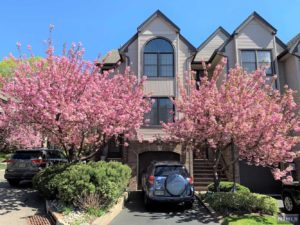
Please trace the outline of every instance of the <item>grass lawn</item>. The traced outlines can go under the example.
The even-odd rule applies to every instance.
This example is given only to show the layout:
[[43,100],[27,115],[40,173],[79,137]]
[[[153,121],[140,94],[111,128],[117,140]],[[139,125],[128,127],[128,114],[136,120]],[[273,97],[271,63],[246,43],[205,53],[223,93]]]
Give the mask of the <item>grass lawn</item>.
[[292,223],[286,222],[279,222],[277,221],[277,217],[271,216],[250,215],[243,215],[241,216],[232,216],[226,217],[222,225],[274,225],[278,224],[285,225],[293,225]]

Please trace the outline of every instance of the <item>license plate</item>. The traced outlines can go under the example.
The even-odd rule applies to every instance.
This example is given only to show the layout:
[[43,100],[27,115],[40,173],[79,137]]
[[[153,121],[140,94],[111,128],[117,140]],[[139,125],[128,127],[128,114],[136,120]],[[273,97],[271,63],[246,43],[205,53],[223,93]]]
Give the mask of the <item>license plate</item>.
[[157,195],[164,195],[164,191],[155,191],[154,194]]
[[25,168],[26,166],[26,164],[24,163],[19,163],[19,168]]

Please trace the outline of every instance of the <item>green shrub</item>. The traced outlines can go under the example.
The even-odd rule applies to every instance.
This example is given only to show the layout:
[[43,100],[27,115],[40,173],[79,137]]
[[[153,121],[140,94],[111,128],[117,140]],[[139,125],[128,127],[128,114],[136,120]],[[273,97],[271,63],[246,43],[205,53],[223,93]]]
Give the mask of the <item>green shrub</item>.
[[[220,184],[219,189],[220,187],[220,192],[231,192],[233,186],[233,182],[225,181],[221,181]],[[250,192],[249,188],[246,187],[240,184],[236,183],[236,192],[245,193],[250,193]],[[214,187],[214,183],[210,183],[208,187],[208,191],[209,191],[213,192],[215,188]]]
[[33,187],[37,190],[47,199],[55,199],[58,193],[57,184],[58,180],[58,176],[70,166],[69,164],[58,164],[47,168],[43,170],[36,174],[33,178]]
[[131,173],[131,171],[129,167],[118,162],[107,162],[102,161],[98,162],[91,162],[87,164],[81,163],[66,165],[61,165],[50,167],[39,173],[34,177],[34,187],[41,192],[41,194],[47,198],[56,198],[67,204],[75,204],[83,201],[79,201],[84,196],[95,193],[101,198],[102,206],[101,208],[106,208],[117,200],[124,191],[128,184]]
[[278,213],[278,205],[277,200],[271,197],[264,195],[252,193],[244,193],[238,192],[234,193],[230,192],[217,192],[213,193],[207,194],[204,200],[209,203],[212,208],[216,211],[220,213],[225,215],[233,213],[261,213],[265,214],[274,215]]

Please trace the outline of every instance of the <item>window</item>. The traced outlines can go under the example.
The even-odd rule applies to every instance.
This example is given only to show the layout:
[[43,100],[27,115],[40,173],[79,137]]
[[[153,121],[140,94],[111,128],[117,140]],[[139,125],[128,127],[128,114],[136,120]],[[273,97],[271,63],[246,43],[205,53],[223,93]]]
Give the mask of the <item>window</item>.
[[174,118],[174,114],[173,114],[169,112],[174,112],[174,106],[172,102],[169,98],[151,98],[155,100],[155,101],[152,106],[151,111],[149,112],[145,115],[145,119],[149,119],[150,120],[149,125],[160,125],[162,121],[163,122],[172,122]]
[[196,89],[199,90],[201,84],[201,80],[204,76],[204,70],[196,70],[195,80],[196,82]]
[[174,51],[172,45],[167,41],[163,39],[158,38],[152,40],[147,43],[144,49],[144,75],[151,77],[173,77],[174,75],[174,64],[173,66],[174,58]]
[[241,53],[241,64],[244,69],[248,72],[250,72],[254,71],[259,68],[266,68],[266,74],[270,76],[274,75],[273,74],[272,68],[271,51],[269,50],[242,50]]

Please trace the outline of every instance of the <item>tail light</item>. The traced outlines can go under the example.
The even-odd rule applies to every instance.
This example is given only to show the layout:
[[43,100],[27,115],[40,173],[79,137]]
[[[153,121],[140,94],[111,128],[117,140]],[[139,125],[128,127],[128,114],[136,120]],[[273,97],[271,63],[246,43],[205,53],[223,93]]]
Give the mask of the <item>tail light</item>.
[[150,176],[148,177],[148,181],[150,184],[154,184],[155,178],[155,176]]
[[187,180],[189,183],[189,184],[193,184],[193,178],[192,177],[188,177]]
[[7,160],[4,160],[4,162],[6,162],[8,164],[12,164],[16,162],[15,160],[11,159]]
[[46,163],[41,159],[32,159],[31,162],[33,165],[40,165],[44,163]]

